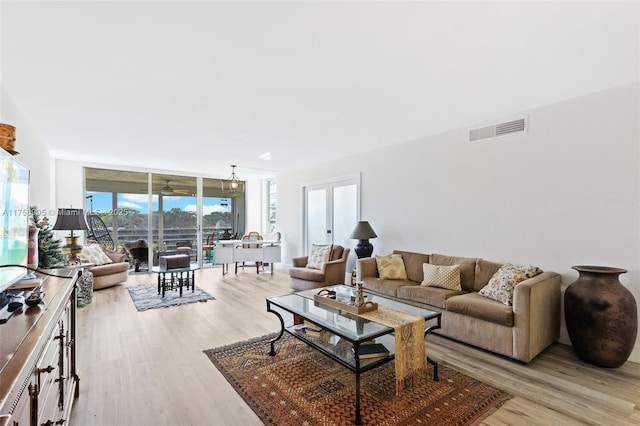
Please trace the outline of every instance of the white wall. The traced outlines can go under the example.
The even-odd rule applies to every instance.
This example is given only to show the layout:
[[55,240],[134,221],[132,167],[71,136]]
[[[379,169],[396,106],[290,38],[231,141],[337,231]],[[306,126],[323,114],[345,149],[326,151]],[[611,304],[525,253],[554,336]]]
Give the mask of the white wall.
[[1,104],[0,122],[12,125],[16,128],[15,150],[20,153],[15,157],[30,169],[30,205],[46,211],[53,209],[56,213],[54,201],[51,196],[52,192],[52,162],[49,156],[49,148],[36,132],[31,129],[30,121],[21,111],[10,96],[2,90],[0,98],[2,99]]
[[[571,265],[592,264],[621,267],[630,271],[620,279],[640,303],[640,175],[639,84],[633,84],[524,112],[530,121],[528,133],[473,143],[467,142],[469,129],[476,125],[370,152],[298,172],[278,177],[278,225],[285,239],[283,262],[302,254],[301,240],[302,218],[302,184],[306,182],[360,171],[362,175],[361,219],[369,221],[379,237],[371,241],[375,245],[374,253],[385,254],[395,249],[478,257],[493,261],[535,265],[562,274],[563,289],[578,277]],[[640,340],[630,359],[640,363]],[[569,343],[564,325],[560,341]]]

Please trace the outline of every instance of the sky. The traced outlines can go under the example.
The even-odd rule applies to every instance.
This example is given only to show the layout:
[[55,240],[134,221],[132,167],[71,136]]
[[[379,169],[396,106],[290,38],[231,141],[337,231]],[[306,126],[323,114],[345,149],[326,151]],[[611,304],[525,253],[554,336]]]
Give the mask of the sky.
[[[130,208],[138,211],[143,214],[148,214],[148,194],[128,194],[118,193],[118,197],[117,208]],[[112,205],[112,193],[88,191],[86,196],[92,196],[92,200],[88,199],[85,208],[88,213],[90,210],[107,212],[117,207]],[[163,196],[163,209],[166,211],[174,208],[178,208],[182,210],[196,212],[196,204],[197,198],[190,196],[175,196]],[[214,212],[231,212],[231,198],[204,197],[203,202],[203,216]],[[156,211],[158,207],[158,195],[153,194],[153,210]]]

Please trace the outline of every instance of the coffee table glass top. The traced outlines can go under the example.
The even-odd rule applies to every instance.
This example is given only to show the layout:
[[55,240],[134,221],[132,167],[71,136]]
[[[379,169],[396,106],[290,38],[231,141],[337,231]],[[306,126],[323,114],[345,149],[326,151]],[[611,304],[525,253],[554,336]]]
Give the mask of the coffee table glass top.
[[[427,320],[438,317],[441,313],[392,299],[379,295],[368,292],[365,289],[364,293],[365,297],[365,301],[371,301],[386,307],[409,314],[422,317]],[[322,287],[324,288],[335,291],[338,298],[343,297],[348,298],[357,296],[357,291],[355,287],[343,285],[332,285],[334,286]],[[294,293],[313,299],[313,295],[317,294],[322,288],[316,288],[318,289],[307,290]]]
[[[311,321],[322,327],[337,333],[353,341],[363,341],[394,331],[390,327],[362,318],[358,316],[331,306],[313,301],[313,295],[318,293],[319,289],[314,289],[270,298],[268,300],[275,305]],[[426,321],[441,315],[437,312],[400,302],[380,296],[365,292],[365,299],[375,302],[382,306],[425,318]],[[346,299],[356,295],[356,288],[344,285],[324,287],[336,291],[338,301],[342,297]]]
[[330,306],[321,304],[307,297],[297,294],[289,294],[270,298],[268,300],[275,305],[285,309],[293,314],[297,314],[310,321],[324,328],[340,334],[352,341],[364,341],[385,334],[392,332],[392,328],[359,317],[350,313],[339,310]]

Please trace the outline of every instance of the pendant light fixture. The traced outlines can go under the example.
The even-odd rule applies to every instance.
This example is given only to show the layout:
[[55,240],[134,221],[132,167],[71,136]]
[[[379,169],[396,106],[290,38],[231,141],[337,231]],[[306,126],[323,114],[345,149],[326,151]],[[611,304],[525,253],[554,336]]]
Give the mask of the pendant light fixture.
[[232,173],[230,177],[226,180],[221,180],[221,189],[223,193],[235,193],[240,192],[244,189],[240,186],[244,184],[238,178],[235,173],[235,169],[236,165],[231,165],[232,169]]

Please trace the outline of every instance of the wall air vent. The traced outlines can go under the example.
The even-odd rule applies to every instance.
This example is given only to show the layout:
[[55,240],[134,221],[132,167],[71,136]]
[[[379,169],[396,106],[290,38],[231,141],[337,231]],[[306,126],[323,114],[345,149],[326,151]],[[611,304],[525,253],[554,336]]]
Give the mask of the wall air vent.
[[527,122],[526,118],[519,118],[519,119],[475,129],[470,130],[469,137],[470,142],[506,135],[525,132],[527,127]]

